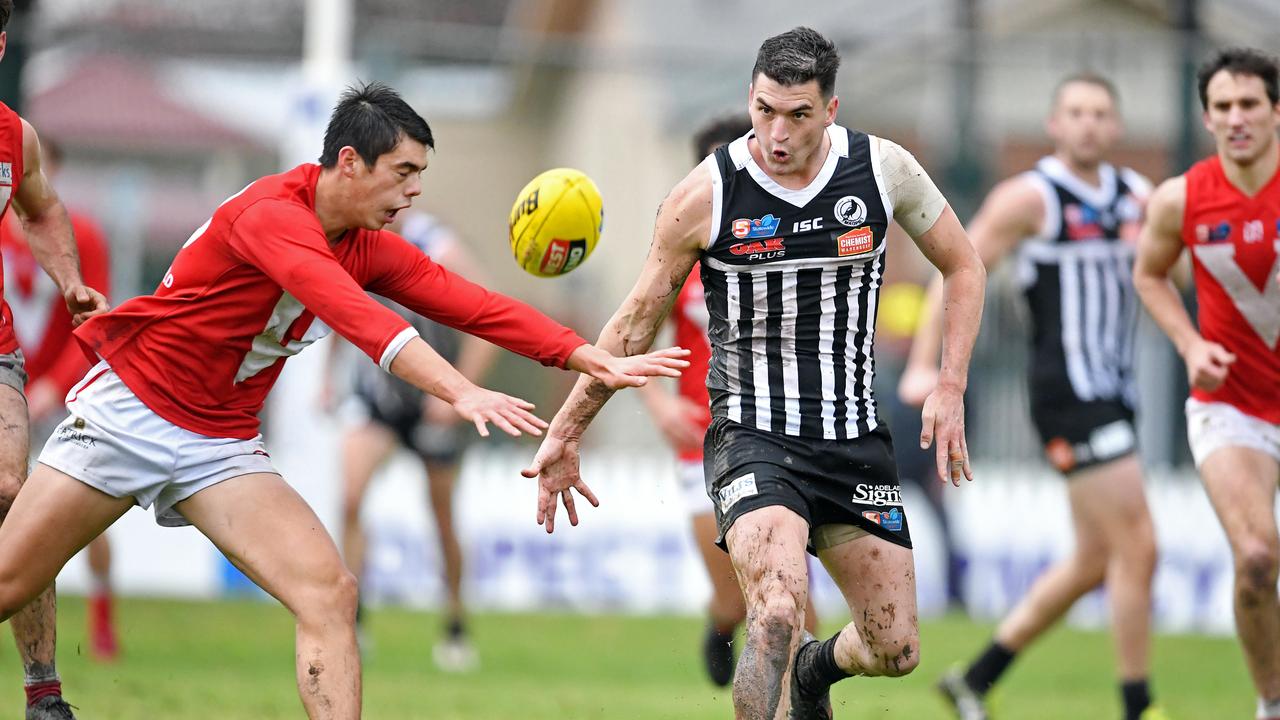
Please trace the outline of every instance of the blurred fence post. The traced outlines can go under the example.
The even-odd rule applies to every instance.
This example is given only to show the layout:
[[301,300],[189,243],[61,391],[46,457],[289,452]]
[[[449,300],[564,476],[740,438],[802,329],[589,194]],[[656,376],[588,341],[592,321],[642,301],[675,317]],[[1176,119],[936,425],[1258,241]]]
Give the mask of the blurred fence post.
[[979,89],[979,21],[977,0],[957,0],[956,8],[961,40],[958,56],[952,66],[955,131],[953,135],[955,146],[952,150],[945,172],[949,201],[960,218],[967,219],[975,212],[985,189],[986,168],[982,160],[983,154],[981,150],[984,140],[976,132],[976,106]]

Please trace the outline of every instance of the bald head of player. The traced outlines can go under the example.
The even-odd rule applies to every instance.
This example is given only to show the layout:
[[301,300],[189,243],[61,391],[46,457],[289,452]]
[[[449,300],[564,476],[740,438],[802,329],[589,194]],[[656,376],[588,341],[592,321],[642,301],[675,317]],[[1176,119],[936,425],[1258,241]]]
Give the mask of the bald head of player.
[[788,32],[766,39],[759,49],[749,92],[749,110],[756,141],[750,145],[753,155],[778,180],[794,177],[803,182],[811,180],[821,166],[828,146],[825,129],[835,121],[839,101],[833,92],[840,60],[835,46],[819,33],[806,27],[798,27]]
[[1269,151],[1276,141],[1277,129],[1280,125],[1280,71],[1275,57],[1251,48],[1227,48],[1211,58],[1198,72],[1198,88],[1203,110],[1203,123],[1214,137],[1219,156],[1243,166],[1251,165]]
[[1046,131],[1055,144],[1055,152],[1061,160],[1077,171],[1091,172],[1098,166],[1122,134],[1122,126],[1119,114],[1117,93],[1112,83],[1103,76],[1092,73],[1079,73],[1063,79],[1055,88],[1049,117],[1046,123]]
[[342,95],[330,118],[319,163],[323,169],[317,184],[316,211],[330,240],[335,240],[349,229],[358,228],[377,230],[394,221],[398,212],[409,207],[414,197],[421,194],[421,174],[427,167],[429,150],[435,148],[430,126],[391,87],[375,82],[350,88]]

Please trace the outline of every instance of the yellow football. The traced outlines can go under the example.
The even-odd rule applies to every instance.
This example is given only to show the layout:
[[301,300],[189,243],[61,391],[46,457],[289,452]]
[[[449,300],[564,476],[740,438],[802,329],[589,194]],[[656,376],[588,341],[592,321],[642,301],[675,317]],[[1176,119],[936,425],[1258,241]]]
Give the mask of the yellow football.
[[526,271],[538,277],[551,277],[568,273],[580,265],[595,248],[603,227],[602,197],[593,181],[580,171],[567,168],[557,168],[542,173],[529,182],[519,193],[511,210],[509,226],[509,240],[516,262]]

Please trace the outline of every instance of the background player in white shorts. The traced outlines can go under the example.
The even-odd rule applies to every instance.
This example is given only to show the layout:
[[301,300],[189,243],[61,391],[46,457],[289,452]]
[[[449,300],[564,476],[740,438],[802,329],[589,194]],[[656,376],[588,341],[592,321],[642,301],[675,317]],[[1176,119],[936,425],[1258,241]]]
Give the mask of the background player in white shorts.
[[[1185,409],[1191,451],[1210,500],[1226,533],[1235,560],[1235,616],[1238,633],[1258,696],[1258,719],[1280,720],[1280,599],[1277,595],[1277,578],[1280,573],[1280,541],[1275,518],[1275,495],[1280,476],[1280,148],[1280,66],[1275,58],[1253,49],[1233,48],[1219,52],[1199,70],[1198,83],[1205,127],[1214,136],[1216,154],[1160,185],[1151,197],[1133,278],[1144,304],[1185,360],[1191,392]],[[1167,276],[1185,247],[1191,252],[1199,317],[1194,325]]]

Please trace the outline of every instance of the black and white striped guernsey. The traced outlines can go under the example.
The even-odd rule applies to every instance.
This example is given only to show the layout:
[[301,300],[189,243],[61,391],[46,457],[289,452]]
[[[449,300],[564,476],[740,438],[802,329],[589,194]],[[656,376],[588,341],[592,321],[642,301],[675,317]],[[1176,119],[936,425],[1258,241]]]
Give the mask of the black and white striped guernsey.
[[749,134],[717,150],[708,164],[714,184],[710,245],[702,255],[701,270],[708,312],[712,352],[708,381],[713,415],[775,433],[813,438],[848,439],[868,433],[879,424],[871,385],[874,373],[873,343],[878,294],[884,271],[885,232],[893,211],[880,172],[879,139],[832,124],[828,129],[832,147],[818,175],[804,190],[781,188],[752,158],[747,145]]
[[1150,182],[1134,171],[1105,164],[1099,167],[1099,186],[1092,187],[1075,176],[1060,160],[1049,155],[1023,176],[1042,191],[1046,215],[1040,235],[1024,241],[1019,250],[1019,277],[1025,291],[1033,323],[1032,358],[1030,373],[1032,403],[1047,406],[1063,402],[1120,401],[1132,408],[1137,398],[1133,374],[1133,349],[1138,303],[1131,279],[1137,236],[1140,229],[1143,202],[1150,191]]

